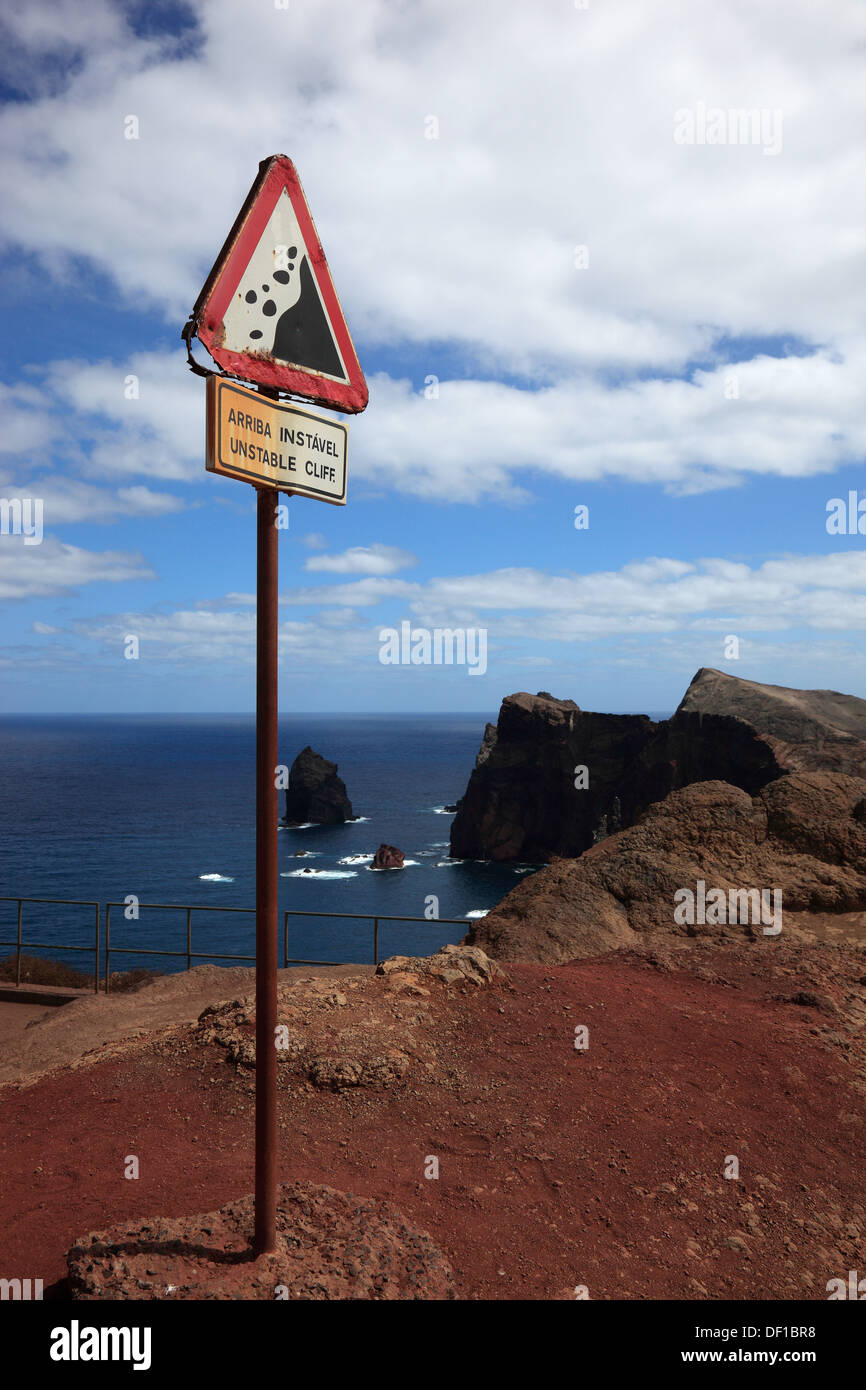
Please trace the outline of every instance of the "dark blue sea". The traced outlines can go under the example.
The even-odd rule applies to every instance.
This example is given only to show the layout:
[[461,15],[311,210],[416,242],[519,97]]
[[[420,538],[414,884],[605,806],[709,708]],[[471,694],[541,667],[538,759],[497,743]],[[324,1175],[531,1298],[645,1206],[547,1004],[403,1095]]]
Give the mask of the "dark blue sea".
[[[193,914],[193,950],[201,954],[254,954],[254,917],[217,912],[219,908],[255,906],[255,728],[253,716],[96,716],[0,717],[0,761],[5,773],[0,801],[0,895],[122,902],[132,894],[143,904],[197,904],[210,910]],[[463,795],[483,733],[486,716],[474,715],[286,716],[280,718],[280,761],[288,766],[306,744],[338,764],[359,821],[340,826],[279,831],[280,910],[425,918],[426,899],[437,897],[439,918],[460,918],[466,925],[381,923],[379,954],[426,953],[465,934],[469,914],[489,909],[520,880],[520,867],[448,860],[450,816],[441,809]],[[125,919],[122,907],[111,909],[111,971],[143,966],[169,971],[186,968],[184,958],[119,954],[122,947],[186,951],[186,913],[139,908],[139,921]],[[372,961],[372,924],[338,916],[334,918],[290,917],[288,956],[305,960]],[[46,954],[89,971],[93,960],[62,948],[93,943],[93,908],[24,904],[23,939],[48,943]],[[351,855],[372,855],[382,841],[398,846],[412,862],[402,871],[372,872],[365,863],[341,864]],[[0,901],[0,940],[14,940],[17,907]],[[280,919],[280,963],[283,958],[283,927]]]

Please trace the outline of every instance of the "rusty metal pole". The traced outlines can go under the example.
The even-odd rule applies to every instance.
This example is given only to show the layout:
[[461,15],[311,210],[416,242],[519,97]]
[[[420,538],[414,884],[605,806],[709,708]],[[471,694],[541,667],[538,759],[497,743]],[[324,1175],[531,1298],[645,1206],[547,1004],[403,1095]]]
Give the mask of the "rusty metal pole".
[[256,675],[256,1098],[255,1121],[255,1251],[257,1255],[276,1249],[277,1140],[277,1057],[275,1035],[277,1012],[278,888],[277,831],[278,810],[276,782],[277,749],[278,629],[278,535],[275,512],[280,493],[272,489],[258,489],[257,494],[257,652]]

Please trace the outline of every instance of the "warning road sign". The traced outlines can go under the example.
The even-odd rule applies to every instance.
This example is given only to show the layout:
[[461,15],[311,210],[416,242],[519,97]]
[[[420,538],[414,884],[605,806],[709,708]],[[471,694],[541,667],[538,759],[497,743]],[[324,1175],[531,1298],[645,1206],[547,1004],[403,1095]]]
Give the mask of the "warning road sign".
[[350,414],[366,408],[368,391],[297,173],[289,158],[278,155],[261,162],[257,179],[192,311],[193,331],[220,366],[231,375],[277,389]]
[[284,491],[344,506],[346,499],[348,425],[293,406],[277,403],[260,394],[213,375],[207,381],[207,432],[206,465],[209,470],[260,485],[264,482]]

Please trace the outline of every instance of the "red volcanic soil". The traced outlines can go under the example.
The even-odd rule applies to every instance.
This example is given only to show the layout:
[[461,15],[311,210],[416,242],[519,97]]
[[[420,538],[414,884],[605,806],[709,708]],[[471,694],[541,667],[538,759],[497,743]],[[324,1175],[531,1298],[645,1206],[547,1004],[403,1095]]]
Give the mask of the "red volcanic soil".
[[[592,1299],[827,1298],[826,1281],[866,1267],[862,987],[866,956],[850,948],[802,947],[767,941],[740,946],[700,946],[665,957],[622,952],[563,966],[508,964],[506,978],[486,987],[428,979],[406,1072],[388,1085],[332,1090],[290,1077],[281,1084],[280,1180],[316,1183],[393,1204],[406,1220],[428,1232],[453,1268],[459,1299],[571,1299],[582,1284]],[[0,1092],[0,1275],[65,1280],[65,1251],[88,1232],[136,1218],[207,1213],[252,1191],[253,1073],[187,1023],[165,1032]],[[327,1024],[335,1047],[353,1009],[375,1009],[388,996],[389,1020],[411,1016],[418,1003],[381,978],[366,976]],[[129,1154],[139,1156],[140,1179],[124,1179]],[[588,1050],[573,1046],[578,1025],[589,1027]],[[439,1158],[439,1179],[424,1178],[428,1155]],[[724,1176],[730,1154],[739,1160],[739,1180]]]

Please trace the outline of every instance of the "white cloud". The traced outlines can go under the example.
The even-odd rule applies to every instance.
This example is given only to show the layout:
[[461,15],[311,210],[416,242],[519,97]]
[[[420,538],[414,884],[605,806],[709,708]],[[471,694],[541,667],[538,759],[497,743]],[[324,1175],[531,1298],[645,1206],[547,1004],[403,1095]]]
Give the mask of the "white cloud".
[[80,522],[100,523],[113,521],[120,517],[158,517],[183,510],[187,504],[175,495],[156,491],[141,485],[112,490],[98,487],[63,475],[32,477],[24,485],[0,474],[0,486],[5,497],[29,497],[42,500],[45,529]]
[[[561,648],[556,662],[576,645],[601,651],[607,638],[618,639],[602,662],[641,665],[647,662],[645,639],[683,666],[707,660],[708,643],[720,662],[724,636],[739,635],[745,656],[803,663],[803,653],[757,635],[802,631],[858,634],[866,631],[866,554],[866,550],[826,556],[785,555],[754,566],[711,557],[691,563],[655,556],[612,571],[580,575],[553,575],[537,569],[513,568],[482,574],[436,578],[422,585],[372,578],[291,593],[280,604],[321,606],[304,620],[284,620],[280,627],[281,656],[309,670],[319,661],[331,668],[359,668],[376,664],[382,618],[363,615],[363,610],[396,598],[407,604],[403,615],[388,614],[389,627],[405,616],[415,627],[487,627],[491,653],[504,669],[556,664],[549,651]],[[75,634],[113,650],[127,633],[135,633],[148,657],[188,665],[218,663],[238,668],[253,661],[255,641],[254,595],[232,594],[171,612],[127,613],[73,624]],[[825,637],[818,644],[831,664],[853,665],[851,648]]]
[[428,497],[473,502],[492,496],[519,503],[527,494],[514,478],[526,483],[529,470],[577,482],[610,478],[658,484],[679,492],[695,492],[736,484],[749,476],[802,477],[831,471],[866,454],[866,423],[859,391],[866,371],[866,350],[858,349],[842,361],[826,351],[782,360],[761,355],[746,363],[695,373],[692,380],[653,379],[613,386],[589,377],[528,392],[499,382],[443,381],[438,399],[428,399],[408,382],[374,376],[369,411],[354,425],[352,479]]
[[370,576],[349,583],[296,588],[280,594],[279,604],[289,606],[344,606],[349,608],[368,607],[392,598],[411,599],[420,592],[421,586],[411,582],[376,576]]
[[[202,382],[186,370],[184,353],[151,351],[133,354],[121,364],[110,362],[57,361],[48,367],[44,376],[58,396],[76,411],[78,434],[90,439],[90,454],[82,460],[82,469],[92,475],[114,477],[120,474],[135,474],[164,479],[190,480],[204,476],[204,394]],[[126,381],[134,375],[138,395],[128,399]]]
[[84,585],[95,583],[115,583],[155,578],[154,573],[140,554],[114,551],[94,552],[65,544],[52,537],[47,537],[38,545],[27,545],[23,536],[3,536],[0,548],[0,599],[21,599],[71,593]]
[[[127,634],[134,634],[139,640],[139,660],[145,663],[160,662],[189,668],[216,667],[224,672],[249,668],[255,661],[255,614],[248,611],[211,611],[201,606],[194,609],[180,608],[170,612],[131,612],[75,622],[71,627],[76,636],[96,645],[103,654],[120,651]],[[287,664],[294,674],[325,668],[339,668],[363,660],[376,662],[377,649],[370,629],[312,619],[307,621],[283,621],[279,627],[280,664]]]
[[495,639],[518,638],[568,643],[617,634],[657,633],[699,629],[736,633],[781,631],[798,628],[866,631],[866,550],[849,552],[819,556],[791,555],[767,561],[755,567],[712,557],[691,563],[661,558],[627,564],[618,571],[554,577],[540,570],[525,568],[503,569],[486,574],[432,579],[410,604],[419,625],[488,624]]
[[305,561],[304,569],[308,571],[325,571],[338,574],[357,574],[377,576],[387,576],[417,563],[417,557],[410,552],[379,543],[368,546],[357,546],[338,554],[314,556]]
[[0,382],[0,412],[3,422],[3,429],[0,433],[0,455],[11,454],[17,458],[23,452],[41,455],[56,437],[59,431],[58,422],[50,416],[48,399],[38,387],[25,383],[18,383],[13,386]]
[[[691,380],[654,378],[617,384],[586,375],[533,390],[494,381],[444,380],[436,400],[383,373],[372,376],[369,410],[353,424],[352,487],[469,503],[492,499],[516,505],[526,501],[532,473],[578,482],[608,478],[659,485],[680,493],[737,485],[750,476],[799,477],[827,473],[866,454],[866,424],[859,395],[866,370],[866,343],[843,355],[826,350],[782,359],[762,355],[740,364],[695,372]],[[116,363],[57,362],[44,369],[45,393],[28,384],[7,392],[18,459],[36,469],[45,462],[48,440],[75,439],[71,462],[78,472],[101,478],[132,477],[199,482],[205,479],[202,383],[184,370],[182,355],[153,351]],[[128,486],[91,503],[101,515],[178,509],[168,495]],[[126,400],[123,383],[131,373],[139,380],[139,399]],[[72,520],[75,509],[71,483],[65,490],[64,517]],[[66,411],[61,422],[52,411],[51,395],[60,395]],[[328,544],[317,532],[302,538],[310,550]],[[328,568],[318,556],[306,562],[309,568]]]
[[[69,33],[85,52],[63,91],[7,107],[0,120],[0,149],[6,168],[1,228],[7,242],[37,253],[49,274],[68,275],[81,254],[110,275],[130,303],[158,306],[175,325],[189,309],[263,154],[284,148],[287,129],[355,335],[368,343],[459,338],[492,363],[539,371],[603,363],[674,368],[721,332],[797,334],[815,343],[844,342],[862,330],[862,303],[854,271],[863,248],[857,169],[863,134],[859,84],[865,13],[856,0],[836,0],[831,10],[802,0],[764,0],[760,7],[725,7],[690,0],[628,1],[580,10],[566,3],[526,6],[515,0],[419,0],[409,7],[380,0],[295,0],[286,11],[268,4],[246,7],[241,23],[233,0],[196,0],[200,51],[185,57],[126,32],[117,10],[64,8],[60,23],[30,18],[40,7],[14,7],[10,21],[39,61]],[[783,111],[784,149],[774,158],[751,146],[681,146],[673,140],[675,111],[699,103]],[[140,139],[123,139],[125,114],[139,117]],[[590,247],[589,269],[572,268],[576,244]],[[424,138],[429,114],[439,121],[438,139]]]

